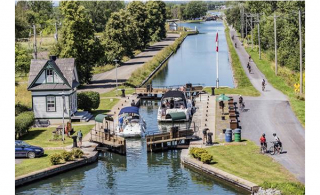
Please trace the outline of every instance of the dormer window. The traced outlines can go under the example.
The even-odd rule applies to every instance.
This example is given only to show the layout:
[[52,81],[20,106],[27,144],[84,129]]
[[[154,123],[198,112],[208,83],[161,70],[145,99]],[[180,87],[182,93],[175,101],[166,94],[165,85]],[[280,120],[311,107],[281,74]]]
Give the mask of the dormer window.
[[53,83],[54,82],[53,75],[53,70],[51,69],[47,69],[46,72],[46,82],[49,83]]

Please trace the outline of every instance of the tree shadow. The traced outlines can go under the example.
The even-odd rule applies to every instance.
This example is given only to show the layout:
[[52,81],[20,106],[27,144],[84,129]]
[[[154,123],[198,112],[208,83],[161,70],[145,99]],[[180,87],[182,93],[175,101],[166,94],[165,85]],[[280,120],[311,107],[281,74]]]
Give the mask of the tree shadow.
[[20,140],[32,140],[34,139],[44,132],[48,130],[42,129],[38,129],[36,130],[28,131],[28,133],[20,137]]
[[93,110],[89,112],[94,116],[94,117],[98,115],[99,114],[105,114],[111,111],[112,110],[107,110],[103,109],[101,110]]

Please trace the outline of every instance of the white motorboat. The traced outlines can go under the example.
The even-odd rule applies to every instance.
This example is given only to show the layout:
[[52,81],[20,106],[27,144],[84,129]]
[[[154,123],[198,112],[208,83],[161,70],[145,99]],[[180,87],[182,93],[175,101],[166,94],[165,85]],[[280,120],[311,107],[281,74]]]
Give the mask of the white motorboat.
[[161,99],[161,103],[158,110],[157,120],[161,122],[172,122],[172,118],[174,118],[174,121],[189,121],[192,117],[192,111],[193,107],[191,99],[186,99],[185,93],[181,91],[172,91],[174,90],[166,92]]
[[118,124],[116,132],[116,134],[122,137],[128,138],[133,137],[142,137],[145,133],[146,128],[146,124],[142,117],[139,114],[139,108],[137,107],[125,107],[120,110],[118,118]]

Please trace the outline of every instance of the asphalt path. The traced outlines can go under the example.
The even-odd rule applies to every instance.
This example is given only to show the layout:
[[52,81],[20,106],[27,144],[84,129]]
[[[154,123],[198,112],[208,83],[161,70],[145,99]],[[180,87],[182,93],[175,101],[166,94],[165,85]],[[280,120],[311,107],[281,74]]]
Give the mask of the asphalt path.
[[[272,155],[273,158],[280,163],[296,176],[297,179],[303,183],[305,183],[305,130],[293,112],[287,97],[281,92],[273,87],[259,70],[254,62],[250,61],[251,68],[252,70],[250,75],[246,67],[249,60],[249,55],[245,50],[236,34],[234,30],[230,28],[230,36],[234,35],[234,43],[237,43],[236,51],[239,57],[241,63],[248,77],[255,88],[261,93],[261,97],[244,97],[245,109],[241,112],[239,118],[242,131],[242,137],[245,139],[253,140],[256,144],[260,146],[259,137],[265,132],[269,149],[271,145],[270,141],[274,141],[272,133],[276,133],[283,145],[283,153],[279,155]],[[262,90],[262,79],[264,78],[267,84],[264,92]],[[236,101],[239,97],[234,97]]]
[[167,34],[167,37],[159,42],[156,43],[149,47],[139,54],[133,58],[126,62],[122,63],[120,67],[111,70],[103,73],[93,75],[92,80],[90,84],[83,87],[80,91],[96,91],[100,93],[104,93],[109,91],[116,87],[116,77],[119,85],[120,84],[126,81],[136,69],[140,67],[145,63],[152,59],[156,54],[164,48],[174,43],[175,40],[181,36],[178,34]]

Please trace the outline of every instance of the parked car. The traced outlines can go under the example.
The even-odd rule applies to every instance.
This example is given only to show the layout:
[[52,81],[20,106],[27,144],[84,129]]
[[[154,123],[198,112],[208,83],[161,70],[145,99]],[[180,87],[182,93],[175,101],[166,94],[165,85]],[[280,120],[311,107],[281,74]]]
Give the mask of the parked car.
[[20,140],[16,140],[15,143],[15,157],[24,157],[33,158],[42,156],[44,153],[44,149],[40,147],[36,146],[29,145],[29,144],[25,142]]

